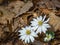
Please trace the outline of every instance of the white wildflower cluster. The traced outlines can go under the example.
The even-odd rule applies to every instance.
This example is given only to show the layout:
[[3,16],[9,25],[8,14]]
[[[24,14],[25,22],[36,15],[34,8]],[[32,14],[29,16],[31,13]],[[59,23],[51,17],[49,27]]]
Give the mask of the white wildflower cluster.
[[52,38],[52,35],[50,34],[46,34],[46,37],[44,39],[45,42],[49,42]]
[[22,28],[22,30],[19,30],[20,34],[19,33],[20,38],[18,39],[20,39],[26,43],[34,42],[36,36],[37,37],[39,36],[36,34],[41,33],[39,34],[43,33],[41,32],[46,33],[48,27],[49,29],[50,27],[49,23],[48,25],[49,17],[46,21],[45,18],[46,20],[46,15],[43,17],[41,16],[33,19],[33,21],[31,21],[31,25],[29,26],[24,27],[26,28]]

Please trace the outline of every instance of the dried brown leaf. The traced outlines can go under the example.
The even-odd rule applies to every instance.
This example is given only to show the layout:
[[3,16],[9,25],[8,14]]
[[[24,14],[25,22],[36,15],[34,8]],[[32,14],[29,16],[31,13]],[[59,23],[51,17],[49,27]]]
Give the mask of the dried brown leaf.
[[9,22],[14,18],[14,14],[10,12],[3,7],[0,7],[0,23],[3,24],[7,24],[7,19]]
[[53,2],[49,0],[41,0],[41,2],[40,0],[38,4],[40,8],[44,8],[51,9],[56,9],[56,8]]
[[30,19],[29,15],[30,16],[32,15],[29,14],[24,14],[22,17],[23,21],[20,21],[24,26],[29,25]]
[[52,1],[56,7],[60,8],[60,1],[58,0],[53,0],[55,1],[52,0]]
[[7,9],[16,14],[16,17],[22,14],[27,12],[33,5],[34,4],[30,1],[29,1],[26,3],[25,3],[22,1],[15,1],[11,3],[10,3],[7,8]]
[[49,24],[53,26],[54,30],[54,31],[59,30],[60,30],[60,17],[56,16],[55,13],[50,13],[49,16],[50,19]]
[[17,28],[21,28],[20,20],[21,22],[20,17],[14,19],[14,23],[12,25],[12,32],[14,32]]
[[11,2],[10,5],[9,3],[7,9],[16,14],[18,14],[21,9],[24,5],[25,3],[22,1],[13,1],[15,2]]
[[30,1],[29,1],[21,8],[20,12],[16,15],[16,17],[22,14],[27,12],[33,5],[34,4]]

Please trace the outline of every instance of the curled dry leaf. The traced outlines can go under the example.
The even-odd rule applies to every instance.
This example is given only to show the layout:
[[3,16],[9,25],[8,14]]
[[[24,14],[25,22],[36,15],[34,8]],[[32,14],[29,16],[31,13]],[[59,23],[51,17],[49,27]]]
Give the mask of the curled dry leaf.
[[50,19],[49,24],[52,25],[55,30],[53,31],[60,30],[60,17],[56,16],[55,13],[50,13],[49,16]]
[[[16,31],[24,25],[24,22],[21,21],[23,20],[19,17],[17,18],[15,18],[12,23],[8,24],[7,23],[7,27],[6,25],[3,29],[6,33],[6,31],[9,32],[15,32]],[[23,24],[21,24],[22,22]]]
[[28,1],[21,9],[19,13],[19,14],[16,15],[16,17],[22,14],[27,12],[33,5],[34,4],[30,1]]
[[41,0],[41,2],[40,0],[38,4],[40,8],[44,8],[51,9],[56,9],[56,8],[53,2],[49,0]]
[[24,26],[28,25],[28,21],[29,23],[28,17],[31,15],[27,14],[24,14],[22,17],[22,21],[20,21]]
[[[24,21],[23,17],[21,17],[20,16],[19,21],[23,28],[24,25],[25,27],[27,22],[25,21]],[[25,20],[27,20],[26,18]]]
[[14,18],[14,14],[10,12],[3,7],[0,7],[0,23],[3,24],[7,24],[7,19],[9,22]]
[[58,0],[53,0],[55,1],[52,0],[52,1],[56,7],[60,8],[60,1]]
[[13,32],[18,28],[20,28],[24,25],[20,23],[22,22],[23,24],[21,17],[17,17],[19,18],[14,19],[14,22],[12,26],[12,32]]
[[[27,25],[27,17],[30,15],[24,15],[21,17],[15,18],[13,24],[9,24],[11,25],[10,27],[10,29],[12,25],[12,31],[12,32],[17,31],[18,28],[22,28],[22,27]],[[7,27],[3,29],[7,30],[6,29],[8,30],[8,27]]]
[[13,1],[15,2],[11,2],[10,5],[9,3],[7,9],[16,14],[18,14],[21,9],[24,5],[25,3],[22,1]]
[[42,13],[47,14],[48,14],[52,11],[51,10],[44,8],[40,8],[39,8],[41,12],[42,10]]
[[41,9],[42,8],[52,9],[56,9],[56,7],[60,8],[60,1],[58,0],[42,0],[37,3]]
[[33,5],[34,4],[30,1],[29,1],[26,3],[25,3],[22,1],[16,1],[11,3],[10,3],[7,8],[7,9],[16,14],[16,17],[22,14],[27,12]]

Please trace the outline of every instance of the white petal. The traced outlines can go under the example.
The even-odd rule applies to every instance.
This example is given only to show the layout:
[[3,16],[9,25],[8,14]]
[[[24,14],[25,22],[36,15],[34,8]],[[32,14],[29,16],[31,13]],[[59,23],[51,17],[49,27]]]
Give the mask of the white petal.
[[45,36],[44,41],[47,41],[47,38]]
[[27,37],[25,40],[25,43],[27,43],[28,39],[27,41]]
[[45,21],[43,22],[46,23],[48,22],[50,18],[49,18]]
[[39,25],[34,23],[32,24],[31,25],[31,26],[35,26]]
[[24,28],[22,28],[22,30],[27,30]]
[[31,43],[32,42],[34,42],[34,37],[30,36]]
[[38,27],[39,26],[35,26],[31,28],[31,29],[35,31]]
[[46,16],[46,14],[43,19],[43,22],[45,20]]
[[47,41],[51,41],[47,39],[49,38],[45,37],[44,39],[45,43]]
[[29,29],[31,29],[31,26],[29,26]]
[[31,21],[31,23],[37,23],[35,21]]
[[52,36],[51,34],[46,34],[46,37],[50,36],[49,37],[51,40]]
[[33,33],[32,31],[31,36],[35,37],[38,37],[38,35],[34,32]]
[[25,30],[20,30],[21,31],[19,31],[21,35],[22,33],[25,34]]
[[36,32],[38,35],[39,31],[39,30],[37,30]]
[[20,33],[19,36],[25,35],[25,33]]
[[39,17],[40,21],[42,21],[42,16]]
[[28,43],[30,43],[30,39],[28,37]]
[[30,30],[31,28],[31,26],[26,26],[26,30]]
[[33,21],[38,22],[37,19],[33,19]]
[[20,33],[24,31],[22,30],[17,31],[20,32]]
[[37,33],[41,33],[41,27],[39,27],[36,32]]
[[26,28],[26,30],[30,28],[28,26],[24,27]]
[[26,36],[27,35],[24,35],[22,36],[18,39],[22,39],[22,41],[25,40]]
[[28,35],[25,39],[25,43],[29,43],[30,41],[29,37]]
[[29,43],[29,37],[28,35],[25,39],[25,43]]
[[40,28],[39,32],[41,35],[42,30],[40,26],[39,29]]
[[52,27],[48,24],[44,24],[42,25],[46,27],[47,28],[48,28]]
[[47,30],[44,26],[40,27],[42,28],[42,32],[46,33],[46,29]]
[[37,19],[38,22],[40,20],[38,16]]
[[31,26],[37,26],[39,24],[37,22],[33,21],[31,21]]

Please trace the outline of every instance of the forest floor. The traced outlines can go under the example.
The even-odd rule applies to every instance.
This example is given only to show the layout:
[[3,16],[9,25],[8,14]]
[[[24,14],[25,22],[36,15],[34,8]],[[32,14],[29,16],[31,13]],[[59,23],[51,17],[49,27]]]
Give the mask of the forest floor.
[[[60,45],[60,0],[0,0],[0,45]],[[38,37],[40,38],[36,38],[35,42],[27,44],[20,40],[19,39],[19,35],[18,37],[19,33],[18,31],[23,27],[30,25],[30,21],[34,18],[38,17],[39,16],[45,16],[45,14],[47,18],[51,18],[50,19],[48,23],[50,24],[51,28],[47,30],[50,30],[54,32],[55,34],[55,38],[52,40],[46,43],[43,41],[44,35],[42,34]]]

